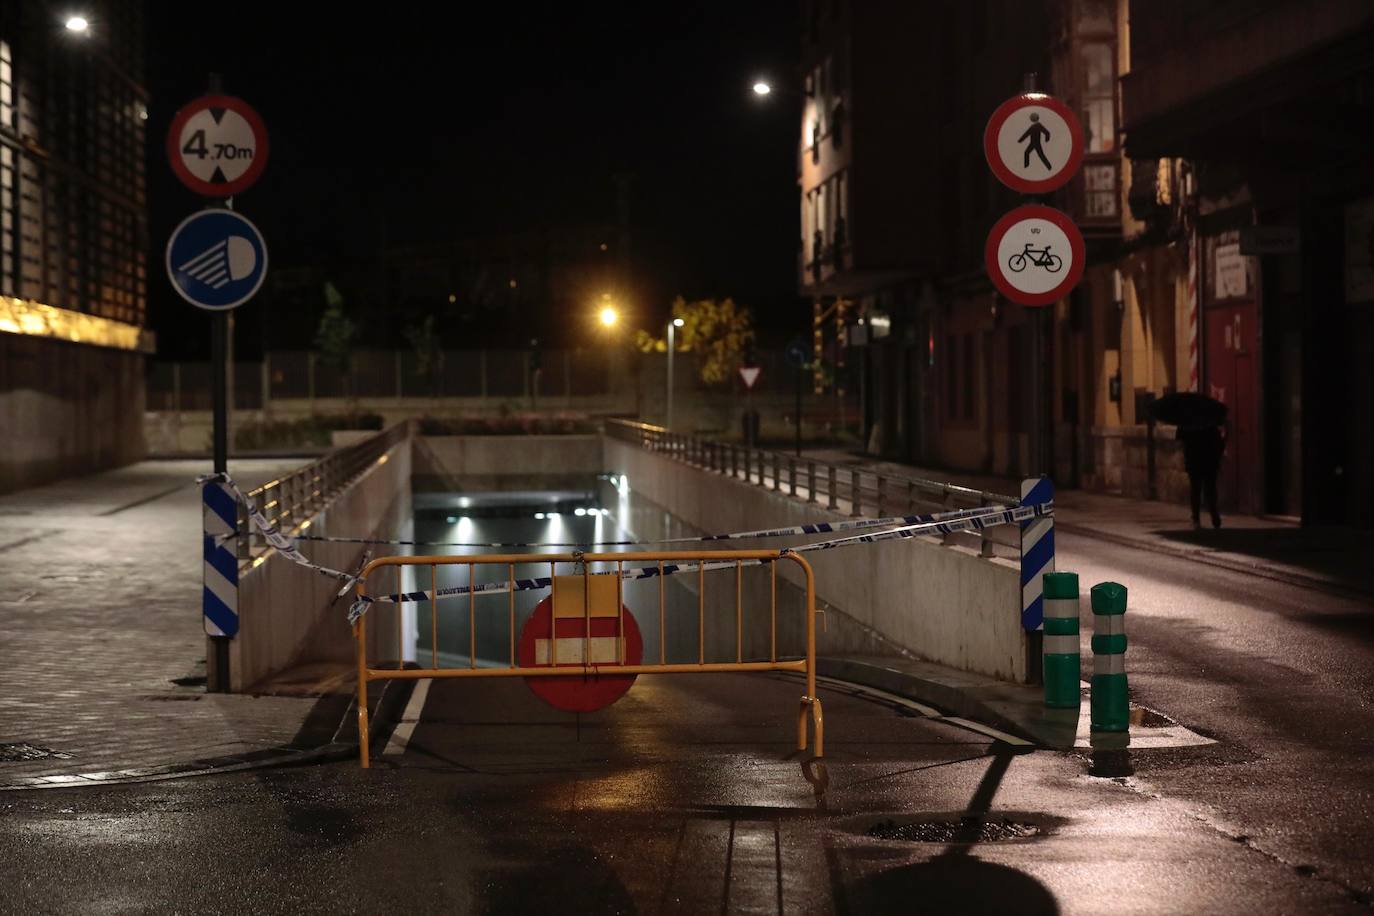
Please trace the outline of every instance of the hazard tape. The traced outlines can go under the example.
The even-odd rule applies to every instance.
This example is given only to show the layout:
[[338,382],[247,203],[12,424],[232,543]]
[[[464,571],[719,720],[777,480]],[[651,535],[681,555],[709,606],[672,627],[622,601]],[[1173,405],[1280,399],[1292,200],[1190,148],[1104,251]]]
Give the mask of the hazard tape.
[[[791,527],[653,541],[594,542],[598,545],[660,544],[754,539],[840,532],[898,525],[881,532],[855,535],[781,549],[778,556],[833,549],[860,543],[873,543],[934,533],[946,534],[1019,523],[1040,516],[1053,516],[1053,501],[1038,505],[1010,508],[995,506],[922,515],[805,524]],[[301,539],[285,535],[256,506],[226,472],[197,477],[197,483],[222,482],[245,508],[248,518],[267,543],[293,563],[343,582],[337,597],[345,596],[362,578],[361,573],[371,556],[366,551],[355,572],[347,573],[314,563],[299,552],[294,542]],[[512,580],[382,596],[360,596],[351,604],[348,615],[350,624],[358,621],[372,603],[399,603],[434,600],[473,594],[504,594],[512,591]],[[715,571],[743,565],[762,565],[766,560],[738,561],[732,560],[690,564],[669,564],[633,568],[619,571],[623,579],[629,581],[700,571]],[[513,580],[514,591],[535,590],[552,587],[552,576]],[[463,546],[519,546],[523,547],[590,546],[594,544],[565,545],[544,543],[518,544],[475,544]],[[340,538],[334,540],[356,543],[419,543]],[[616,575],[613,571],[592,573],[592,575]],[[220,540],[239,536],[231,533]]]
[[467,542],[381,539],[316,535],[294,535],[293,540],[304,541],[408,546],[437,546],[487,548],[573,547],[663,545],[800,536],[918,524],[962,518],[1010,507],[998,505],[949,511],[938,513],[851,520],[838,522],[819,522],[787,527],[689,537],[637,540],[550,542]]
[[[292,539],[282,533],[276,525],[266,518],[251,499],[242,491],[227,473],[220,472],[196,478],[198,483],[217,482],[227,486],[236,500],[245,507],[248,518],[267,543],[282,555],[296,564],[345,583],[337,595],[341,597],[353,588],[360,577],[361,565],[356,573],[351,574],[314,563],[299,552]],[[236,533],[220,537],[221,541],[235,538],[240,535]],[[370,552],[365,552],[365,561]]]
[[[1005,509],[978,510],[981,514],[942,521],[923,522],[875,533],[855,535],[779,550],[779,556],[827,550],[863,543],[867,544],[934,533],[946,534],[1016,523],[1042,515],[1053,515],[1053,504]],[[348,615],[350,625],[361,618],[372,603],[399,603],[442,600],[446,598],[470,595],[499,594],[548,588],[552,586],[552,575],[473,585],[453,586],[438,589],[379,596],[360,596],[351,605]],[[663,577],[690,572],[708,572],[746,566],[762,565],[773,560],[727,560],[680,564],[665,564],[593,573],[589,575],[618,575],[626,581]]]

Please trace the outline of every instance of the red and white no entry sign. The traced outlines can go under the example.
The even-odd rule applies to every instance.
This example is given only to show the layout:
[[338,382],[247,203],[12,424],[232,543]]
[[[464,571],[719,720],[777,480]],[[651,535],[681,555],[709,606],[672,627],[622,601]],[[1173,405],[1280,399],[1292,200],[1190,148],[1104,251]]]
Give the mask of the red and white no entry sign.
[[1039,205],[1025,205],[1010,211],[997,222],[989,234],[985,248],[985,263],[990,278],[999,291],[1012,301],[1031,306],[1047,305],[1065,296],[1081,278],[1085,262],[1085,250],[1081,233],[1071,219],[1059,210]]
[[[519,667],[546,667],[552,665],[582,667],[584,658],[601,668],[640,664],[643,656],[642,637],[632,614],[622,605],[618,621],[615,613],[614,576],[589,577],[591,583],[611,585],[610,605],[592,596],[593,613],[587,616],[581,603],[572,603],[583,584],[582,577],[569,577],[571,585],[565,589],[557,585],[558,620],[551,619],[556,599],[548,596],[539,603],[521,631],[517,651]],[[551,706],[569,712],[591,712],[610,705],[622,697],[634,683],[635,675],[596,675],[581,677],[529,677],[524,679],[532,692]]]
[[240,99],[224,95],[206,95],[192,102],[178,112],[169,128],[167,150],[172,169],[181,181],[198,194],[211,197],[225,197],[240,193],[255,182],[265,167],[268,156],[268,141],[265,126],[256,111]]
[[984,136],[984,152],[991,170],[1004,184],[1021,193],[1038,194],[1055,190],[1071,179],[1078,169],[1083,155],[1083,134],[1078,118],[1062,101],[1041,93],[1026,93],[1011,98],[996,109],[986,125]]

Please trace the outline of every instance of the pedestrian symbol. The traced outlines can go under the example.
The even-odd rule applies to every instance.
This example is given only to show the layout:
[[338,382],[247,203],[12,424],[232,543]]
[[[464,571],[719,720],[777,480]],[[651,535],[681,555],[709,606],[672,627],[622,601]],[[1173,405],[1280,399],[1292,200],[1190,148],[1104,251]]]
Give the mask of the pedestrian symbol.
[[232,211],[220,209],[208,209],[195,214],[183,221],[173,233],[166,250],[166,267],[174,288],[186,300],[199,307],[212,310],[230,309],[245,302],[257,292],[265,277],[267,253],[262,236],[250,220]]
[[1050,161],[1046,157],[1042,145],[1042,140],[1050,138],[1050,133],[1040,122],[1040,116],[1038,112],[1032,111],[1029,117],[1031,124],[1022,135],[1018,138],[1018,142],[1029,141],[1026,146],[1023,166],[1026,170],[1030,168],[1030,158],[1033,152],[1037,155],[1047,171],[1052,168]]
[[1002,104],[990,118],[984,133],[984,151],[991,170],[1003,183],[1017,191],[1030,194],[1050,192],[1067,182],[1077,170],[1083,154],[1082,135],[1077,116],[1059,100],[1040,93],[1028,93],[1013,98]]

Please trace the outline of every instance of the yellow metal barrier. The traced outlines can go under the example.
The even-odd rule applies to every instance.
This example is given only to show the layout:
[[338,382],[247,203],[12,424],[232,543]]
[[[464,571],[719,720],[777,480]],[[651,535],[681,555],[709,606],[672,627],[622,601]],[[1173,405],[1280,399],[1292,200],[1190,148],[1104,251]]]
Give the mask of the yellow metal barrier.
[[[368,578],[383,567],[430,567],[430,588],[436,591],[439,566],[467,566],[469,586],[477,581],[476,572],[479,566],[505,566],[510,588],[507,594],[507,621],[510,644],[509,661],[506,667],[476,667],[476,592],[469,592],[469,665],[465,667],[440,667],[438,663],[437,612],[431,612],[431,665],[427,668],[378,669],[367,666],[366,614],[353,624],[357,650],[358,682],[358,722],[361,766],[370,767],[368,720],[368,684],[375,680],[478,677],[573,677],[654,674],[784,671],[804,673],[806,684],[798,712],[798,750],[806,750],[808,743],[808,713],[815,724],[814,757],[823,757],[823,713],[816,692],[814,571],[801,555],[765,550],[723,550],[619,553],[481,555],[475,556],[396,556],[377,558],[365,566],[357,593],[364,597]],[[515,619],[516,565],[549,564],[551,580],[565,579],[556,572],[558,564],[578,564],[586,595],[591,595],[590,579],[614,579],[617,607],[622,605],[623,570],[627,564],[642,565],[657,563],[659,570],[659,663],[615,666],[591,662],[557,665],[556,611],[550,614],[550,650],[554,667],[517,665]],[[698,662],[666,664],[664,639],[665,607],[663,564],[697,564],[698,580]],[[705,661],[705,564],[735,561],[736,660],[732,662]],[[768,661],[743,661],[743,618],[741,574],[744,561],[763,561],[770,570],[770,657]],[[805,583],[805,657],[778,660],[777,656],[777,567],[778,561],[789,561],[801,568]],[[590,572],[590,563],[616,563],[615,576]],[[401,615],[397,604],[397,645],[402,644]],[[623,659],[623,638],[617,640],[617,658]],[[590,617],[591,601],[584,601],[582,612]],[[558,588],[549,589],[556,602]],[[591,654],[584,650],[582,659],[591,659]]]

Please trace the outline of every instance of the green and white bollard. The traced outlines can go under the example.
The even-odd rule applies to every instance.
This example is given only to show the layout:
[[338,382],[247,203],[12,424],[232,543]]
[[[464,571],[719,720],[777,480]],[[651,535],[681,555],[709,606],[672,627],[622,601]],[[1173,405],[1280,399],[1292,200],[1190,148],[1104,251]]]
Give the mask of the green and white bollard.
[[1045,706],[1052,708],[1079,708],[1081,701],[1080,677],[1079,580],[1076,573],[1061,572],[1048,572],[1043,575],[1043,672]]
[[1092,646],[1094,657],[1093,675],[1091,681],[1091,731],[1096,732],[1129,732],[1129,709],[1128,684],[1124,661],[1127,644],[1124,622],[1127,600],[1127,587],[1113,582],[1105,582],[1094,586],[1090,591],[1094,623]]

